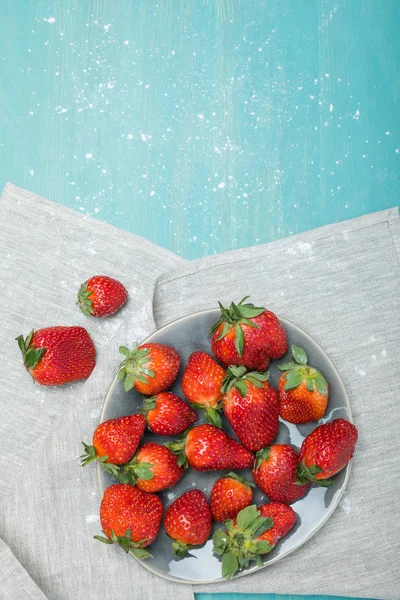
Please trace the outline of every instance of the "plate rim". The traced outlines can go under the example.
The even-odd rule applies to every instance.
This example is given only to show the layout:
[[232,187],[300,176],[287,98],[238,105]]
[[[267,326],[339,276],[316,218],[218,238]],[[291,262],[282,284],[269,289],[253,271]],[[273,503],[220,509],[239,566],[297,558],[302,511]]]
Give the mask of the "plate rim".
[[[255,566],[252,570],[237,573],[231,579],[231,581],[245,576],[251,575],[274,564],[289,554],[299,549],[311,539],[327,522],[338,507],[347,487],[350,475],[353,459],[351,459],[346,467],[345,477],[340,491],[333,505],[324,519],[298,546],[291,548],[275,557],[261,566]],[[280,322],[285,326],[285,323],[289,323],[291,327],[296,329],[310,338],[322,353],[335,373],[343,391],[343,395],[348,413],[348,421],[353,423],[353,417],[347,391],[339,372],[330,357],[313,336],[292,321],[275,313]],[[133,556],[137,563],[158,577],[176,583],[188,585],[207,585],[220,583],[228,581],[222,577],[218,579],[203,581],[196,581],[183,579],[165,574],[161,574],[151,567],[151,563],[144,562]],[[157,333],[170,327],[177,323],[189,318],[206,313],[219,312],[219,308],[211,308],[198,311],[181,316],[155,330],[138,344],[141,345],[150,342],[152,337]],[[106,408],[110,394],[117,380],[118,370],[109,386],[102,405],[99,420],[99,424],[103,422]],[[97,485],[101,499],[103,495],[100,479],[101,465],[96,461],[96,465]]]

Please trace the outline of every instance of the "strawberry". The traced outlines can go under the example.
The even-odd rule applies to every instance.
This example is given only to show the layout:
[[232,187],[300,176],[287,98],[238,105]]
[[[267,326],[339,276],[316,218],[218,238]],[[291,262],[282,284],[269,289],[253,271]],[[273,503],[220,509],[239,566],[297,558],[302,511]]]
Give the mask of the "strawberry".
[[279,539],[285,536],[294,527],[296,520],[296,514],[292,508],[281,503],[271,502],[272,503],[262,505],[259,509],[262,516],[267,518],[271,518],[273,522],[273,526],[262,534],[259,539],[266,541],[272,546],[275,546]]
[[180,366],[180,358],[177,352],[169,346],[157,343],[147,343],[135,347],[131,352],[127,347],[122,346],[118,349],[125,358],[121,363],[117,377],[124,380],[124,388],[127,392],[134,387],[140,393],[146,395],[152,395],[169,389],[175,380],[178,374]]
[[316,421],[322,418],[325,414],[328,402],[328,384],[325,378],[318,370],[307,365],[307,354],[303,349],[294,345],[291,347],[293,360],[288,363],[279,365],[278,368],[284,372],[281,376],[278,383],[278,392],[280,408],[280,416],[287,421],[296,424],[304,423],[310,421]]
[[248,506],[252,503],[254,485],[236,474],[231,472],[217,480],[214,484],[211,491],[210,498],[211,511],[214,521],[219,522],[223,522],[229,519],[235,518],[239,511]]
[[273,502],[288,504],[296,501],[304,496],[310,486],[309,482],[301,484],[297,481],[297,469],[299,462],[299,457],[295,450],[290,446],[285,444],[276,444],[269,447],[264,448],[257,453],[255,462],[252,473],[254,481],[263,493]]
[[80,458],[83,467],[97,459],[106,471],[116,476],[119,470],[117,465],[122,465],[130,461],[135,453],[146,426],[146,420],[141,414],[133,414],[113,419],[108,420],[102,423],[95,429],[92,440],[92,445],[90,446],[82,442],[85,452]]
[[165,514],[164,525],[166,533],[173,539],[172,546],[175,555],[180,557],[185,556],[191,547],[204,544],[207,540],[211,531],[212,518],[210,508],[204,493],[197,489],[193,489],[184,493],[180,496],[170,505]]
[[221,319],[211,327],[212,338],[211,342],[212,350],[217,359],[226,367],[236,364],[245,366],[247,369],[265,371],[271,359],[279,358],[287,352],[287,339],[285,331],[275,314],[262,307],[256,307],[250,303],[244,303],[248,296],[236,305],[232,302],[229,308],[225,308],[219,303],[221,311]]
[[94,344],[87,331],[81,327],[54,326],[33,331],[25,338],[21,335],[16,338],[20,349],[22,353],[25,366],[35,381],[46,386],[54,386],[88,378],[95,366],[95,358],[96,352]]
[[217,427],[209,424],[204,424],[193,427],[185,436],[179,439],[165,445],[178,455],[178,464],[189,464],[189,466],[198,471],[207,471],[227,469],[245,469],[251,467],[254,459],[253,454]]
[[141,491],[136,487],[126,484],[114,484],[106,489],[100,506],[100,520],[103,532],[108,537],[94,536],[98,540],[107,544],[118,543],[126,553],[130,553],[140,559],[151,557],[150,553],[142,548],[152,543],[157,536],[163,515],[163,509],[161,501],[157,495]]
[[248,450],[257,451],[269,444],[274,440],[278,432],[278,402],[276,392],[268,383],[269,373],[249,372],[242,366],[232,366],[227,369],[227,374],[222,387],[224,393],[223,400],[223,406],[225,415],[240,441]]
[[221,428],[221,417],[218,411],[222,410],[220,401],[222,397],[221,387],[225,374],[225,370],[210,356],[204,352],[196,351],[191,354],[183,375],[181,384],[183,392],[195,408],[203,408],[205,413],[206,420],[210,423]]
[[136,484],[139,489],[148,492],[157,492],[161,490],[175,485],[182,476],[184,472],[184,466],[178,464],[178,458],[169,448],[156,443],[150,442],[144,444],[139,450],[135,456],[128,464],[123,467],[118,475],[118,479],[124,483]]
[[336,474],[346,466],[354,454],[354,450],[358,437],[358,432],[356,427],[351,423],[344,419],[339,418],[325,424],[320,425],[309,434],[303,441],[300,451],[300,462],[297,474],[299,482],[310,482],[323,487],[329,487],[335,483],[327,478]]
[[254,504],[242,509],[234,520],[225,521],[226,530],[220,529],[213,534],[213,552],[222,557],[222,576],[229,579],[240,569],[248,566],[250,562],[254,560],[258,566],[262,566],[263,562],[261,557],[272,550],[280,538],[287,534],[294,525],[296,520],[296,515],[291,507],[276,503],[270,503],[257,508]]
[[80,286],[78,294],[78,301],[81,311],[87,316],[92,316],[101,318],[109,316],[117,312],[126,302],[129,294],[123,284],[116,280],[107,276],[93,276]]
[[181,398],[170,392],[162,392],[150,398],[145,398],[143,408],[141,412],[145,415],[149,429],[155,434],[167,436],[174,436],[180,434],[193,425],[197,420],[196,412],[185,402]]

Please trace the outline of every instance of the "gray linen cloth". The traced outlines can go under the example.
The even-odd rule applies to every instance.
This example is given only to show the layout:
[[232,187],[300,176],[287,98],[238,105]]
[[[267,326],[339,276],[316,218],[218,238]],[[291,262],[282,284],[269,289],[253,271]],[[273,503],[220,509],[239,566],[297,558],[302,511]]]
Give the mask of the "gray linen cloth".
[[[115,600],[134,598],[193,600],[193,591],[260,593],[264,592],[347,595],[394,600],[400,598],[398,505],[400,432],[397,407],[400,328],[399,317],[399,282],[400,224],[396,208],[258,247],[187,262],[145,240],[103,224],[8,184],[0,203],[0,274],[3,292],[0,297],[1,324],[0,371],[2,417],[0,425],[0,598],[66,600],[81,598]],[[360,439],[348,489],[339,509],[312,540],[280,562],[253,575],[232,582],[194,588],[158,579],[116,548],[100,545],[91,538],[99,532],[98,511],[99,501],[94,468],[81,469],[76,458],[81,452],[80,439],[89,440],[98,419],[104,396],[119,362],[117,347],[141,340],[157,327],[187,313],[215,306],[217,299],[226,302],[247,295],[307,330],[332,357],[347,387]],[[51,324],[79,324],[89,329],[98,350],[96,369],[87,381],[54,389],[35,385],[23,370],[15,336]],[[122,311],[110,320],[87,320],[74,305],[78,285],[95,272],[115,276],[126,284],[131,298]]]

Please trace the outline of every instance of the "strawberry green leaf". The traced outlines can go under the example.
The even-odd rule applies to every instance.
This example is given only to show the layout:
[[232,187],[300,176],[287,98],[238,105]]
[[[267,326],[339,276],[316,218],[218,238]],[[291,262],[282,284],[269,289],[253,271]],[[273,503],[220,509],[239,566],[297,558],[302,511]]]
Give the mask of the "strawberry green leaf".
[[16,338],[15,338],[22,353],[24,355],[26,351],[25,341],[24,340],[23,335],[21,335]]
[[150,480],[154,478],[153,468],[153,464],[152,463],[142,462],[143,463],[139,463],[134,467],[134,471],[138,479],[139,478],[145,480]]
[[25,342],[25,346],[27,349],[30,345],[32,341],[34,333],[34,329],[32,329],[26,338]]
[[238,378],[245,374],[246,373],[246,369],[244,366],[232,365],[228,368],[227,373],[229,370],[229,374],[233,375],[234,377]]
[[129,358],[131,356],[131,352],[127,347],[121,346],[119,348],[119,352],[125,356],[127,358]]
[[240,379],[236,381],[234,385],[242,397],[246,397],[248,390],[247,386],[244,380],[242,379]]
[[308,467],[305,464],[304,460],[299,463],[297,470],[297,480],[302,484],[310,482],[312,483],[316,483],[315,476],[323,471],[323,469],[314,464],[313,464]]
[[134,387],[134,376],[130,374],[128,376],[127,374],[124,380],[124,390],[127,392]]
[[317,371],[317,375],[314,377],[314,381],[317,389],[321,394],[326,395],[327,393],[327,382],[323,375]]
[[93,538],[105,544],[113,544],[114,542],[110,539],[107,537],[100,536],[98,535],[94,535]]
[[295,345],[292,345],[291,348],[292,354],[294,359],[298,364],[305,365],[307,364],[307,355],[305,351],[301,348]]
[[317,479],[313,481],[314,485],[321,487],[328,488],[333,486],[335,482],[333,480],[329,479]]
[[308,391],[313,392],[314,392],[314,382],[312,378],[307,377],[306,380],[306,387]]
[[228,323],[226,321],[223,325],[222,329],[217,339],[217,341],[218,341],[224,338],[226,334],[230,331],[231,327],[232,326]]
[[224,523],[227,530],[231,537],[234,533],[235,535],[236,529],[233,520],[229,520]]
[[244,531],[252,527],[254,521],[260,517],[260,513],[255,505],[251,505],[238,512],[237,516],[237,530]]
[[178,540],[173,540],[172,545],[173,552],[176,556],[180,557],[184,557],[188,552],[188,551],[191,547],[190,545],[185,543]]
[[[152,370],[142,367],[140,371],[149,377],[155,378],[155,372]],[[148,380],[145,381],[148,382]]]
[[246,377],[246,379],[252,383],[255,387],[259,388],[263,388],[264,386],[262,382],[250,376]]
[[46,352],[46,348],[34,348],[31,346],[26,352],[24,361],[27,369],[33,369],[39,362],[45,353]]
[[222,426],[222,421],[221,416],[219,412],[213,408],[206,408],[204,412],[205,418],[207,422],[219,428],[223,427]]
[[265,310],[264,308],[260,307],[254,307],[254,306],[250,304],[238,306],[239,313],[241,317],[250,319],[258,316],[262,314]]
[[151,397],[149,398],[144,398],[143,403],[143,408],[141,412],[145,415],[151,410],[155,410],[157,406],[155,397]]
[[143,559],[152,558],[152,556],[150,552],[143,548],[131,548],[130,551],[130,553],[134,556],[139,559]]
[[81,442],[84,448],[85,452],[85,453],[80,456],[79,458],[82,467],[87,465],[91,463],[92,461],[96,460],[96,451],[94,447],[95,446],[90,445],[90,446],[83,442]]
[[265,460],[268,460],[270,453],[270,447],[268,446],[263,448],[256,453],[255,468],[256,469],[258,469]]
[[229,580],[236,573],[239,568],[239,564],[237,556],[232,552],[225,552],[222,557],[222,576]]
[[251,377],[253,379],[255,379],[262,382],[268,381],[270,373],[268,372],[270,371],[262,372],[258,372],[254,371],[254,372],[247,373],[246,377],[247,379]]
[[111,463],[103,462],[105,461],[100,461],[100,463],[103,469],[108,473],[112,475],[117,478],[120,471],[120,467]]
[[260,521],[257,527],[253,528],[252,532],[254,537],[258,537],[262,535],[266,531],[272,528],[274,523],[273,524],[273,519],[269,517],[260,517]]
[[303,375],[300,373],[296,371],[287,371],[286,374],[286,382],[284,388],[285,392],[286,391],[296,388],[302,383],[303,379]]
[[227,535],[225,531],[221,529],[219,529],[214,532],[212,540],[213,540],[213,553],[218,554],[216,555],[221,555],[226,551],[227,547]]
[[254,552],[259,555],[263,555],[269,552],[273,549],[273,546],[268,543],[267,541],[263,540],[258,540],[257,542],[256,540]]
[[240,358],[242,356],[244,348],[244,336],[243,331],[240,325],[241,324],[236,324],[235,327],[235,347]]
[[125,378],[126,373],[126,369],[123,367],[118,371],[117,378],[119,380],[121,380]]
[[291,362],[287,363],[283,363],[280,365],[278,365],[278,369],[281,371],[287,371],[298,368],[298,365],[294,362]]
[[93,293],[90,289],[88,292],[88,283],[86,282],[81,285],[78,294],[78,299],[77,303],[85,316],[89,316],[94,314],[92,306],[92,301],[90,297]]

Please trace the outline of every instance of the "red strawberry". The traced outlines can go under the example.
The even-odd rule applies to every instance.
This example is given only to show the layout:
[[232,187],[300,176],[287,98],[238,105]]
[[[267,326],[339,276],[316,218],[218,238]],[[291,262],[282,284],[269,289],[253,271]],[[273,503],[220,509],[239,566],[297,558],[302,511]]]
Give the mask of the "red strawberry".
[[280,503],[271,502],[271,503],[262,505],[259,509],[262,516],[273,520],[273,526],[262,534],[259,539],[268,542],[272,547],[294,527],[296,520],[296,514],[291,507]]
[[184,556],[191,547],[204,544],[207,540],[211,531],[212,518],[210,508],[205,495],[200,490],[194,489],[183,494],[174,501],[167,510],[165,514],[164,523],[165,531],[173,540],[172,547],[175,555],[180,557]]
[[232,472],[227,475],[222,477],[215,482],[211,491],[210,498],[211,511],[214,521],[219,522],[223,522],[229,519],[235,518],[239,511],[248,506],[252,503],[254,484]]
[[307,355],[303,349],[294,345],[291,347],[293,360],[288,363],[279,365],[278,368],[284,372],[281,376],[278,383],[278,392],[280,407],[280,416],[287,421],[296,424],[304,423],[310,421],[316,421],[322,418],[325,414],[328,402],[328,383],[322,374],[317,369],[307,366]]
[[136,484],[139,489],[148,492],[157,492],[161,490],[175,485],[182,476],[184,472],[184,466],[178,465],[178,458],[169,448],[159,444],[150,442],[144,444],[139,450],[134,458],[122,469],[118,475],[118,479],[124,483]]
[[356,427],[351,423],[343,419],[336,419],[331,422],[319,426],[310,433],[303,441],[300,451],[300,464],[298,470],[298,479],[302,482],[311,482],[317,485],[325,487],[332,486],[334,482],[328,478],[336,474],[346,466],[354,454],[354,450],[358,437],[358,432]]
[[222,364],[227,367],[234,364],[242,365],[250,370],[254,369],[264,371],[268,366],[270,359],[280,358],[287,352],[287,339],[285,331],[275,314],[262,307],[255,307],[252,303],[243,304],[248,297],[244,297],[237,306],[232,302],[229,308],[225,308],[219,303],[221,310],[221,319],[211,328],[212,338],[211,344],[213,353]]
[[180,434],[193,425],[197,420],[196,412],[185,402],[181,398],[170,392],[162,392],[150,398],[144,398],[143,414],[146,416],[148,426],[151,431],[159,435],[172,436]]
[[145,343],[138,347],[137,346],[131,351],[127,348],[122,346],[118,349],[125,357],[120,366],[118,374],[118,379],[124,379],[124,391],[128,391],[134,387],[140,393],[146,395],[152,395],[169,389],[175,380],[178,374],[180,366],[180,358],[177,352],[169,346],[157,343]]
[[128,293],[126,289],[119,281],[107,276],[93,276],[81,285],[78,294],[78,303],[82,312],[87,316],[101,317],[106,317],[111,315],[118,311],[126,302],[128,297]]
[[144,492],[136,487],[126,484],[116,484],[106,488],[100,507],[100,520],[103,532],[108,537],[94,536],[98,540],[107,544],[118,543],[126,553],[130,553],[141,559],[151,557],[151,553],[142,549],[152,543],[157,536],[162,519],[163,509],[161,501],[157,495]]
[[244,366],[230,366],[222,388],[224,392],[223,401],[224,413],[240,441],[248,449],[254,452],[259,450],[273,441],[278,433],[278,402],[275,390],[269,385],[268,380],[269,373],[247,372]]
[[227,469],[245,469],[251,467],[254,459],[254,455],[219,428],[209,424],[204,424],[193,427],[187,434],[187,436],[165,445],[179,456],[179,464],[185,464],[186,462],[194,469],[198,471],[207,471]]
[[135,453],[146,426],[145,418],[139,414],[134,414],[108,420],[102,423],[95,429],[92,440],[92,445],[90,446],[82,442],[86,453],[80,457],[82,466],[85,466],[94,460],[98,459],[106,471],[116,476],[119,470],[115,465],[122,465],[130,461]]
[[74,326],[70,327],[64,326],[56,326],[40,329],[36,331],[32,330],[25,340],[21,334],[16,339],[23,356],[25,366],[35,381],[42,385],[49,386],[54,386],[88,378],[94,368],[96,351],[93,342],[85,328]]
[[263,564],[261,556],[271,551],[279,539],[288,533],[295,523],[296,515],[291,507],[276,503],[270,503],[257,508],[254,504],[242,509],[234,520],[228,520],[225,524],[227,530],[218,529],[213,536],[213,552],[222,557],[222,576],[229,579],[240,569],[248,566],[253,559],[259,567]]
[[219,427],[221,426],[221,418],[219,412],[221,408],[221,402],[222,395],[221,388],[225,375],[225,370],[210,356],[204,352],[196,351],[191,354],[183,375],[181,384],[183,392],[195,408],[203,408],[205,413],[206,420],[212,424]]
[[304,496],[310,486],[309,483],[300,484],[297,480],[297,469],[299,462],[299,457],[295,450],[290,446],[285,444],[276,444],[269,447],[264,448],[257,453],[254,467],[252,473],[254,481],[264,494],[273,502],[288,504],[292,503]]

